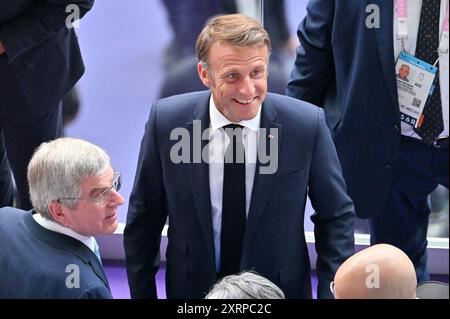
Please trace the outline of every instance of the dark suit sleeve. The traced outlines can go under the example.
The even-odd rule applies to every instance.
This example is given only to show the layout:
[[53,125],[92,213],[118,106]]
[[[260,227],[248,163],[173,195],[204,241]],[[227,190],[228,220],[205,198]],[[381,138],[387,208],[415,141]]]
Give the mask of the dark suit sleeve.
[[337,154],[329,131],[326,125],[323,110],[319,108],[318,121],[318,127],[313,154],[310,182],[308,194],[315,212],[311,218],[315,225],[314,229],[317,258],[316,268],[319,282],[317,294],[319,298],[331,298],[332,296],[329,286],[338,267],[349,257],[354,253],[354,207],[352,201],[346,192],[346,188]]
[[264,3],[264,27],[268,32],[271,40],[272,48],[275,51],[280,50],[285,43],[289,40],[290,34],[287,23],[285,4],[285,0],[266,0]]
[[0,23],[0,40],[5,48],[9,61],[13,60],[22,53],[32,49],[40,44],[55,33],[66,27],[66,19],[72,12],[66,12],[66,7],[71,4],[77,5],[80,10],[80,18],[86,14],[93,6],[94,0],[39,0],[34,2],[27,10],[8,20]]
[[297,55],[294,67],[291,74],[286,93],[289,96],[306,101],[319,106],[322,106],[329,87],[334,81],[335,77],[333,55],[331,42],[335,0],[312,0],[308,3],[307,10],[307,15],[300,23],[297,33],[300,44],[297,50]]
[[124,241],[128,279],[132,298],[157,298],[155,276],[159,266],[159,249],[161,238],[161,232],[164,226],[167,216],[166,200],[163,182],[161,162],[158,148],[156,119],[157,111],[156,102],[152,107],[149,121],[147,123],[143,139],[142,139],[136,175],[134,184],[130,199],[126,225],[124,233]]
[[96,286],[92,287],[87,288],[89,289],[84,290],[82,294],[79,297],[79,299],[113,299],[113,298],[110,291],[107,287],[101,286]]

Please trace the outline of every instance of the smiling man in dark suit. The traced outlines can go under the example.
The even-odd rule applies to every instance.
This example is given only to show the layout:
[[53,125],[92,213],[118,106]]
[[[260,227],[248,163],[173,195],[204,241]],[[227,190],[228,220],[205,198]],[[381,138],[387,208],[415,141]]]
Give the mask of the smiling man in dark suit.
[[81,18],[93,6],[94,0],[0,0],[0,207],[13,204],[13,192],[10,165],[13,172],[18,192],[18,199],[23,209],[31,209],[26,178],[26,167],[35,148],[43,142],[59,137],[61,133],[61,110],[60,101],[79,79],[85,71],[76,35],[71,23]]
[[[155,275],[159,267],[157,263],[162,229],[169,216],[166,280],[167,298],[203,298],[217,279],[230,274],[252,269],[272,281],[282,289],[288,298],[311,298],[310,265],[303,224],[306,199],[308,194],[316,211],[312,218],[315,224],[315,239],[317,252],[318,296],[324,298],[331,297],[329,285],[338,266],[353,253],[354,245],[353,231],[354,211],[352,202],[347,195],[338,160],[322,110],[309,104],[284,96],[267,93],[267,70],[269,59],[270,41],[266,31],[253,19],[238,14],[214,17],[205,27],[197,40],[198,72],[201,80],[210,90],[179,95],[160,100],[153,105],[142,142],[135,181],[131,196],[124,237],[128,278],[133,298],[156,298]],[[267,144],[270,148],[269,161],[263,160],[266,154],[263,150]],[[181,142],[186,142],[180,159],[178,150]],[[188,139],[177,141],[177,136],[183,136]]]

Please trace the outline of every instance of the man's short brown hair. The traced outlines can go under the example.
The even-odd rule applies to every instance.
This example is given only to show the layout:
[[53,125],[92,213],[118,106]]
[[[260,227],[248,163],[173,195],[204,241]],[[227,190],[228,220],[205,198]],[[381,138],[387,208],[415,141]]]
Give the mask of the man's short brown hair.
[[212,44],[221,41],[228,43],[232,45],[241,47],[257,45],[266,45],[270,53],[271,49],[271,45],[269,36],[267,32],[258,21],[244,15],[238,14],[231,14],[227,15],[221,15],[212,17],[206,24],[196,41],[196,47],[197,57],[199,62],[208,63],[207,58],[208,52]]

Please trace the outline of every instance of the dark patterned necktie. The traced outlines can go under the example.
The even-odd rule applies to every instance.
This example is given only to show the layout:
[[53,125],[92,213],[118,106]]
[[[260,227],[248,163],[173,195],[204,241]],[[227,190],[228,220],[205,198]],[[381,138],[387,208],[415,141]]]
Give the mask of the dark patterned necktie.
[[222,277],[239,272],[243,241],[245,229],[246,219],[245,159],[244,146],[242,140],[242,126],[231,124],[224,127],[225,131],[230,139],[230,143],[227,148],[224,161],[223,192],[221,238],[221,248],[220,271],[219,276]]
[[[441,0],[423,0],[420,18],[419,30],[417,37],[416,57],[429,63],[433,64],[438,57],[437,49],[439,45],[439,20],[440,4]],[[444,129],[440,88],[439,81],[439,72],[435,80],[435,87],[432,96],[429,97],[423,112],[423,123],[420,128],[414,128],[415,132],[419,135],[426,144],[431,145]]]

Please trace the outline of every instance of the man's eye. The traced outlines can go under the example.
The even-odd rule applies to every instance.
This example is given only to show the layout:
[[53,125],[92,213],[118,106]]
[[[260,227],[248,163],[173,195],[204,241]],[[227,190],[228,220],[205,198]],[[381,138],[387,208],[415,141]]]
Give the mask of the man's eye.
[[93,199],[94,198],[101,196],[106,192],[107,188],[101,188],[93,190],[92,195]]
[[230,80],[232,81],[237,79],[238,78],[238,74],[236,73],[228,73],[230,74],[226,74],[225,79],[226,77],[226,80],[230,81]]
[[264,75],[264,70],[263,70],[257,69],[259,70],[254,70],[251,74],[252,77],[260,77]]

